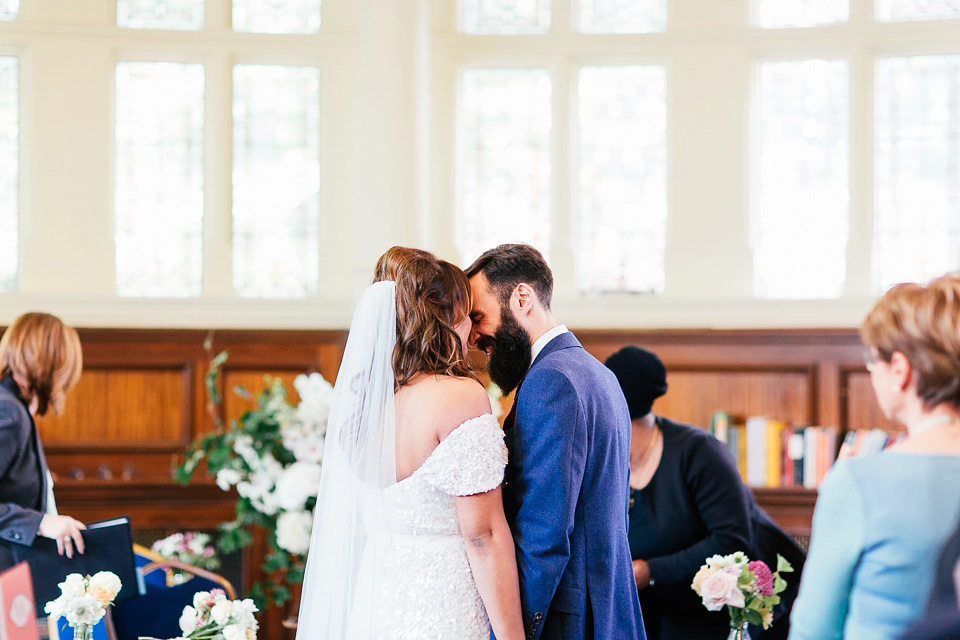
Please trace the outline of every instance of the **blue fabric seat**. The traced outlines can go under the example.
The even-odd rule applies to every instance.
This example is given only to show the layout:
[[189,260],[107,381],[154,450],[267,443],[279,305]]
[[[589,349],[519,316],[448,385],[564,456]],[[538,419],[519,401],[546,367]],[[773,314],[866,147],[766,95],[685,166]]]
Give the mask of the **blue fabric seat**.
[[[153,560],[157,555],[142,553],[142,548],[136,550],[138,571],[143,577],[145,594],[120,602],[113,608],[112,617],[117,640],[136,640],[142,636],[157,638],[173,638],[181,635],[179,620],[185,606],[192,605],[195,593],[219,588],[223,590],[230,599],[236,599],[236,592],[227,580],[213,573],[173,560]],[[179,584],[170,583],[167,573],[174,570],[190,574],[191,578]]]

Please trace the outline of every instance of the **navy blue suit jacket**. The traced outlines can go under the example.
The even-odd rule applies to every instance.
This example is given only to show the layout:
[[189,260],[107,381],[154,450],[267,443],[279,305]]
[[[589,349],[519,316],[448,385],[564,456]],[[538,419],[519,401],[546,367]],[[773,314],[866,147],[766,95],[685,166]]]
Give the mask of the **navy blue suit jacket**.
[[626,402],[614,375],[582,347],[571,332],[551,339],[533,363],[517,394],[513,424],[504,424],[509,455],[504,484],[505,511],[515,539],[524,625],[530,640],[645,639],[627,536],[631,425]]
[[0,571],[13,565],[13,556],[7,544],[32,545],[46,508],[46,484],[47,466],[35,425],[12,377],[0,379]]

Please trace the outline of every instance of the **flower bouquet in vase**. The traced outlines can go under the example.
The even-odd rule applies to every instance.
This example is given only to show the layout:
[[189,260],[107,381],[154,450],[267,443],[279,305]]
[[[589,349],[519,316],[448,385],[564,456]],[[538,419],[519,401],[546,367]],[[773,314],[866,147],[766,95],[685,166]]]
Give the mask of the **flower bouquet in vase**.
[[715,555],[707,559],[695,576],[691,586],[702,599],[704,606],[711,611],[718,611],[726,606],[730,619],[730,632],[727,640],[747,640],[747,624],[761,625],[766,630],[773,622],[773,609],[780,601],[780,594],[788,585],[780,574],[794,571],[792,567],[782,556],[777,555],[777,570],[772,572],[763,561],[751,561],[742,551],[724,556]]
[[76,573],[68,575],[60,585],[61,595],[45,604],[44,611],[52,618],[65,618],[67,625],[73,628],[75,640],[91,640],[93,627],[104,617],[108,606],[112,604],[122,585],[118,576],[108,571],[102,571],[90,576],[84,576]]

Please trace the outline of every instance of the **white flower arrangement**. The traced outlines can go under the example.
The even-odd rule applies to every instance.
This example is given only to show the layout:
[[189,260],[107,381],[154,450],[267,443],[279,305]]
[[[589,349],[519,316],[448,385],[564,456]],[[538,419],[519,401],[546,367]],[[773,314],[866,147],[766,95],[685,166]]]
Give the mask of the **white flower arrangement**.
[[[179,619],[179,624],[182,634],[173,640],[256,640],[257,636],[258,624],[254,615],[259,610],[251,599],[229,600],[222,589],[214,589],[210,591],[202,591],[194,594],[193,604],[185,606]],[[141,637],[140,640],[157,640],[153,638]]]
[[109,605],[113,602],[122,587],[122,583],[117,575],[108,571],[101,571],[90,577],[75,573],[68,575],[59,585],[62,594],[55,599],[46,603],[43,610],[52,618],[65,618],[69,627],[93,627],[103,618]]
[[[184,461],[175,478],[186,485],[203,459],[219,488],[225,491],[235,489],[238,495],[236,520],[222,526],[216,547],[228,553],[252,543],[251,527],[267,528],[270,549],[263,562],[264,573],[269,576],[268,583],[252,585],[250,594],[261,605],[270,600],[279,605],[292,597],[288,586],[301,582],[306,553],[309,548],[314,509],[320,478],[327,423],[333,396],[333,386],[318,373],[297,376],[293,384],[301,400],[296,407],[289,403],[285,387],[279,379],[266,377],[267,388],[256,397],[257,406],[226,427],[222,423],[217,431],[198,440],[186,453]],[[226,359],[226,352],[213,359],[207,382],[212,407],[220,403],[216,390],[220,367]],[[240,395],[250,398],[251,394],[237,389]]]

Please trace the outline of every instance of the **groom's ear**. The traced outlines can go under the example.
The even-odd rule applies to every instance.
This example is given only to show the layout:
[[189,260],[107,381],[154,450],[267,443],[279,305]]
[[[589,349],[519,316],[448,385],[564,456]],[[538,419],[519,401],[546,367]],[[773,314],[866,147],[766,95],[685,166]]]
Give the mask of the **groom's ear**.
[[511,296],[510,304],[517,316],[530,314],[538,300],[534,289],[526,283],[521,282],[515,288]]

